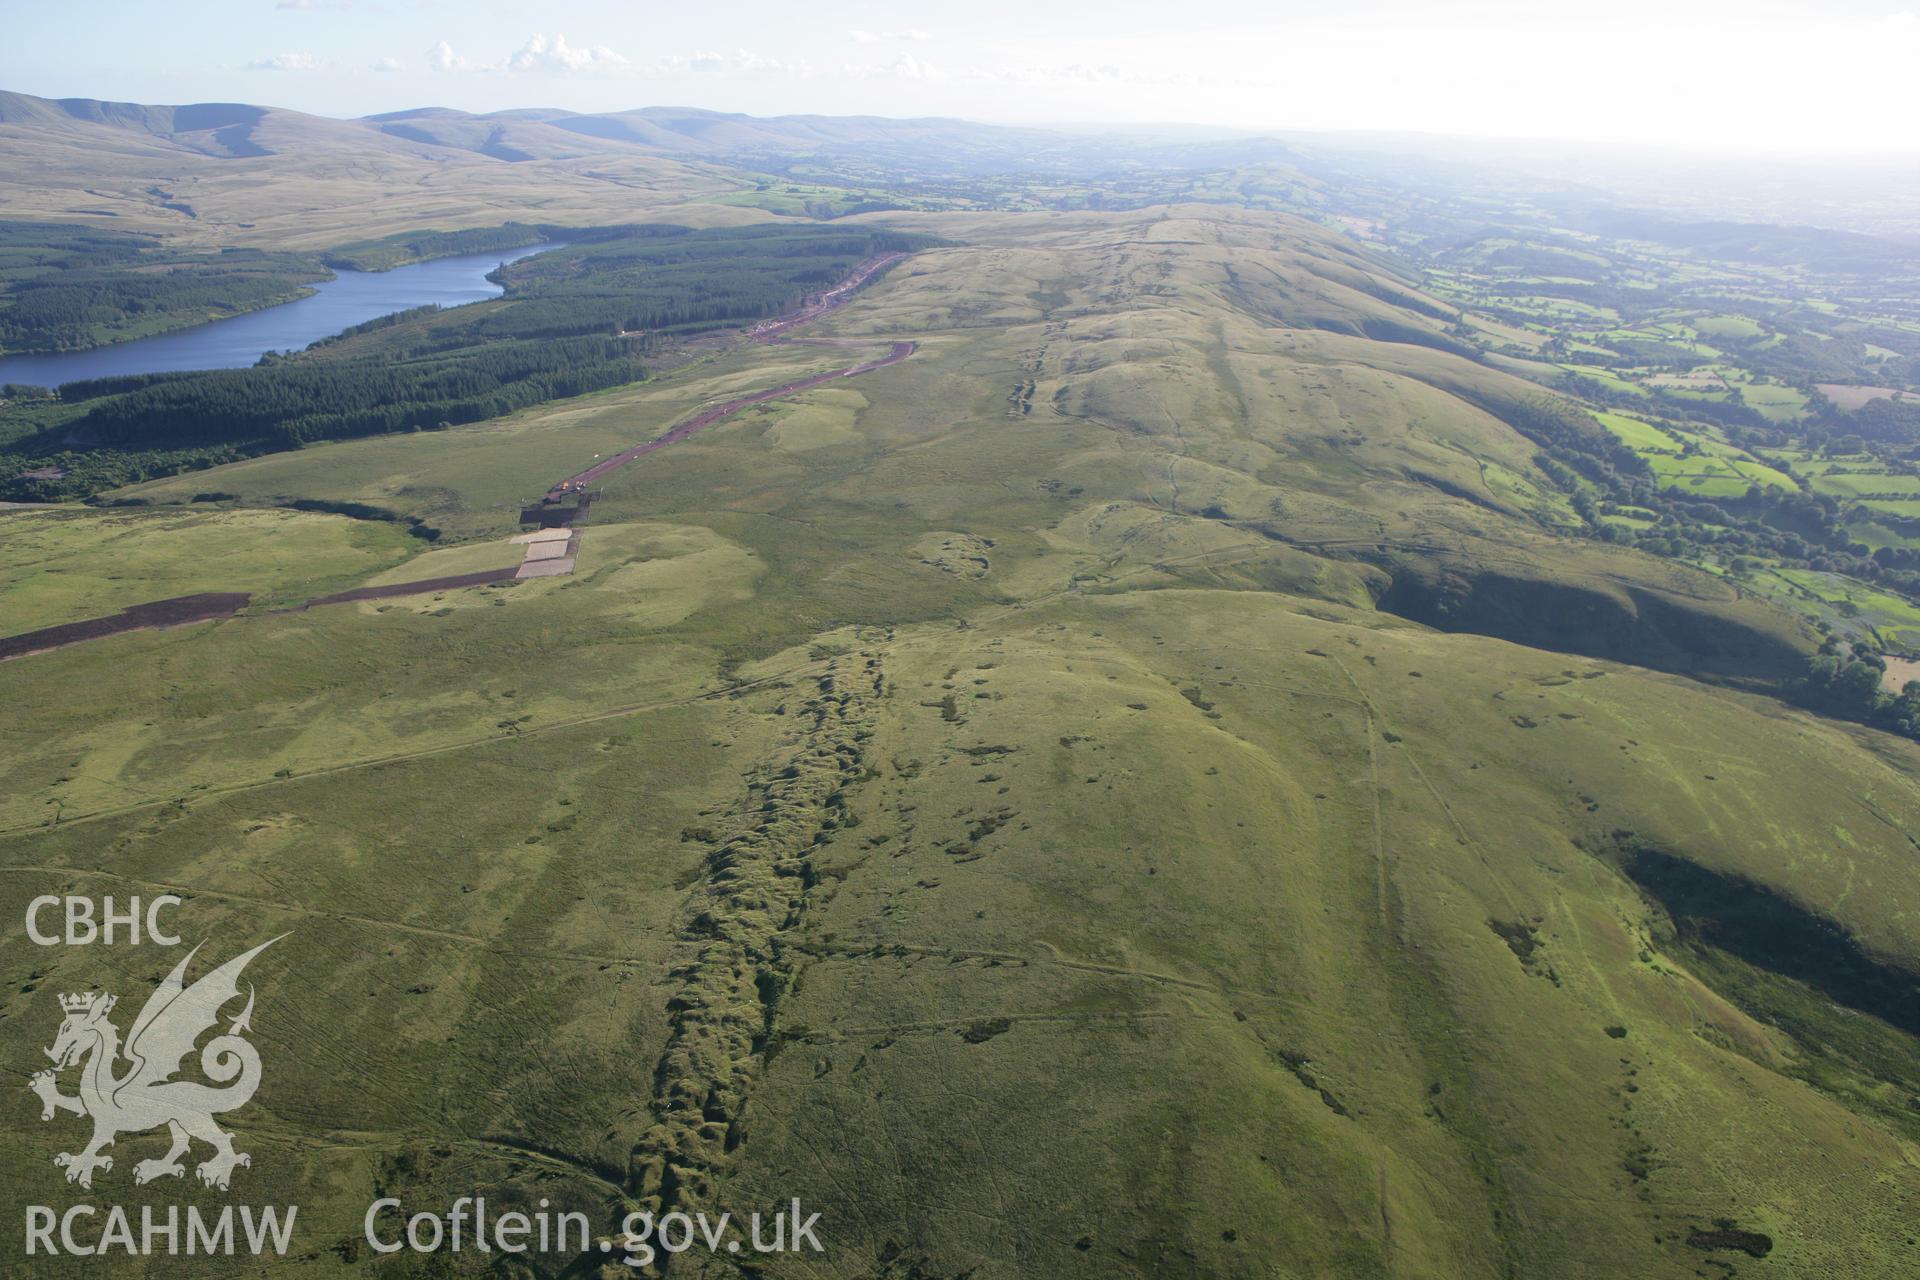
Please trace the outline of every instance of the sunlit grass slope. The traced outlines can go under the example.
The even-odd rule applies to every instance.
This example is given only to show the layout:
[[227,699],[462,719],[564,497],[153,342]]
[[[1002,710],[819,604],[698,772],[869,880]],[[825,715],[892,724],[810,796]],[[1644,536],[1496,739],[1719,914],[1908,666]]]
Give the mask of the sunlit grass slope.
[[[548,1199],[611,1225],[624,1207],[753,1210],[798,1197],[820,1213],[825,1255],[761,1260],[764,1276],[1617,1276],[1900,1276],[1911,1260],[1920,1046],[1907,1004],[1920,963],[1920,755],[1910,743],[1792,712],[1760,690],[1810,644],[1791,617],[1701,573],[1568,537],[1564,499],[1501,414],[1539,389],[1431,343],[1446,325],[1406,283],[1321,231],[1272,217],[1180,208],[1139,214],[899,219],[961,243],[905,262],[823,332],[923,344],[903,364],[746,413],[612,476],[593,507],[575,577],[134,634],[3,665],[0,913],[43,891],[191,891],[181,919],[223,953],[292,930],[259,971],[266,1085],[239,1122],[251,1198],[301,1198],[311,1251],[280,1271],[383,1274],[357,1236],[374,1189],[429,1207],[483,1189],[500,1208]],[[302,495],[386,507],[477,546],[516,530],[519,499],[719,397],[843,361],[847,350],[736,347],[642,385],[472,428],[331,446],[230,466],[194,482],[263,506]],[[146,977],[128,953],[43,951],[5,942],[9,1066],[31,1070],[53,992]],[[54,1140],[25,1101],[4,1115],[9,1197],[50,1195]],[[174,479],[119,495],[173,503],[192,496]],[[740,1274],[689,1253],[676,1274]]]

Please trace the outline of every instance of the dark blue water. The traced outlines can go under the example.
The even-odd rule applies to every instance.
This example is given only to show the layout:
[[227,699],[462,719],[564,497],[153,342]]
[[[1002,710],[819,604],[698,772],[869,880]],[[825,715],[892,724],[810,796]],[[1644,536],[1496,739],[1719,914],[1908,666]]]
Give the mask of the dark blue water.
[[502,289],[484,278],[502,264],[562,246],[547,244],[512,250],[439,259],[378,273],[338,270],[335,280],[315,284],[316,294],[300,300],[166,334],[119,343],[88,351],[0,357],[0,381],[44,386],[97,377],[168,371],[248,367],[268,350],[298,350],[345,329],[405,309],[431,304],[454,306],[500,296]]

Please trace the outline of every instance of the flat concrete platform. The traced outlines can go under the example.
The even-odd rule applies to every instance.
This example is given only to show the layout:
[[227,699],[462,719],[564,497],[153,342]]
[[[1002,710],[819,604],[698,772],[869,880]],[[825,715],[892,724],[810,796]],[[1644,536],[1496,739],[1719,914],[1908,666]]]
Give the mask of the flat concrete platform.
[[515,575],[517,580],[569,574],[573,571],[575,561],[574,557],[569,556],[563,558],[524,562]]

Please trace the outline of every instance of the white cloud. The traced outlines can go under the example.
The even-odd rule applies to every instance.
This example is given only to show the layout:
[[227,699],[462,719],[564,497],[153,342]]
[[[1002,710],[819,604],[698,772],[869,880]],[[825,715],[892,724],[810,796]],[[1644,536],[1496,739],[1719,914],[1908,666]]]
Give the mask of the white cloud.
[[292,52],[256,60],[245,65],[247,70],[303,72],[320,70],[323,65],[322,61],[313,54],[304,52]]
[[461,72],[480,69],[452,49],[447,41],[441,40],[426,52],[427,63],[435,70],[443,72]]
[[1148,72],[1111,62],[1056,64],[1034,63],[1012,63],[982,66],[972,65],[934,64],[902,50],[883,62],[867,64],[842,64],[838,73],[844,79],[958,83],[975,82],[1024,85],[1042,89],[1094,86],[1139,86],[1188,87],[1208,82],[1223,82],[1220,77],[1203,78],[1187,71]]
[[803,75],[810,69],[804,64],[790,63],[760,55],[745,49],[739,49],[730,54],[713,51],[697,51],[691,54],[662,57],[654,64],[657,73],[668,75],[691,73],[710,74],[732,73],[739,74],[780,74]]
[[535,34],[516,52],[502,62],[476,62],[455,51],[446,40],[438,41],[426,54],[427,63],[434,70],[451,73],[473,72],[563,75],[578,73],[618,71],[629,66],[629,60],[605,46],[577,46],[569,44],[564,35]]
[[1093,65],[1075,63],[1059,65],[1040,65],[1003,68],[994,73],[996,78],[1019,80],[1036,83],[1062,83],[1156,85],[1182,85],[1195,83],[1198,79],[1190,72],[1144,72],[1110,63]]
[[275,8],[279,10],[312,12],[324,9],[347,10],[352,8],[353,0],[279,0]]
[[877,75],[906,80],[926,80],[942,78],[944,73],[934,65],[901,51],[886,64],[874,70]]
[[726,67],[725,56],[716,52],[699,51],[691,54],[664,56],[657,61],[655,69],[664,74],[695,72],[707,73],[723,71]]
[[577,47],[569,45],[563,35],[556,34],[551,40],[541,34],[535,34],[506,64],[508,70],[518,72],[541,72],[563,74],[600,70],[614,70],[628,65],[628,59],[603,46]]
[[930,33],[921,29],[915,28],[898,31],[853,30],[849,32],[850,39],[856,43],[867,44],[906,42],[921,42],[931,39]]
[[405,71],[405,64],[396,58],[388,56],[377,59],[371,66],[372,70],[385,73]]

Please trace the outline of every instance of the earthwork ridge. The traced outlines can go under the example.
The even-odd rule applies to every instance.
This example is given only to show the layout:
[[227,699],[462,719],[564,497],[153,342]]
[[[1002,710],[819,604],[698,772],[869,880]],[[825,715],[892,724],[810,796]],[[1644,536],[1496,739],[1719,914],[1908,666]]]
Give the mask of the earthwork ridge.
[[863,650],[834,659],[802,702],[786,711],[797,728],[749,791],[690,894],[678,937],[695,955],[670,975],[678,982],[667,1003],[671,1035],[653,1074],[652,1125],[629,1153],[628,1192],[656,1215],[713,1201],[732,1154],[747,1137],[749,1095],[775,1046],[779,1006],[805,958],[782,943],[782,936],[802,922],[820,878],[812,857],[845,822],[847,793],[862,781],[884,680],[878,651]]

